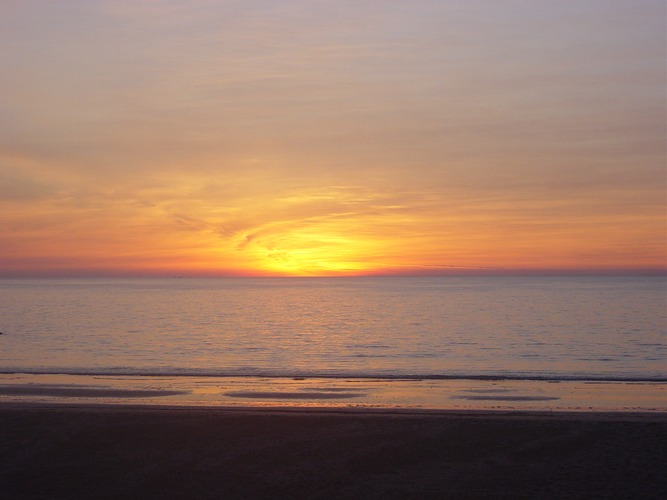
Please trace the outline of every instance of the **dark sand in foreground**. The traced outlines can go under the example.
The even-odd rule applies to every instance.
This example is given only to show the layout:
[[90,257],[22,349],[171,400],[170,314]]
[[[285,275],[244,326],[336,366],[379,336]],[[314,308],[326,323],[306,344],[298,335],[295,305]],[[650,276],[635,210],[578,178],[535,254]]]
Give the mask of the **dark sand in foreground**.
[[22,406],[0,405],[0,498],[464,498],[667,498],[667,417],[663,415],[581,414],[425,413],[230,410],[198,408]]

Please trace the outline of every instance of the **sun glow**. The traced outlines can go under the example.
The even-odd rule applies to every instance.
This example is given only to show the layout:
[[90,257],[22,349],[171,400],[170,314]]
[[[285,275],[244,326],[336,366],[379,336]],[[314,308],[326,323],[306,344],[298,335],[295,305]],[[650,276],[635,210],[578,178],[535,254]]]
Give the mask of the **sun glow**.
[[273,252],[267,255],[265,264],[258,263],[258,268],[263,271],[269,274],[274,274],[294,276],[320,276],[353,275],[361,274],[368,269],[368,265],[357,262],[349,261],[342,261],[336,256],[332,257],[321,252],[309,250],[295,250],[293,251],[287,251]]
[[253,267],[263,273],[296,276],[322,276],[363,274],[373,265],[365,256],[374,243],[311,228],[304,229],[295,229],[289,232],[273,234],[251,239],[241,246],[239,250],[246,252],[254,262]]

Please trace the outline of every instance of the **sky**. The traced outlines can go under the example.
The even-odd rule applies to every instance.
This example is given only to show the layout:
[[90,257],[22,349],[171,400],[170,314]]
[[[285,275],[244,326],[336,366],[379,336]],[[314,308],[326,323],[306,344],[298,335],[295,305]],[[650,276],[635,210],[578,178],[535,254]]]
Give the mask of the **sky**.
[[667,268],[666,76],[667,40],[665,0],[282,0],[1,0],[0,5],[0,276],[89,276],[410,275],[524,273],[664,273]]

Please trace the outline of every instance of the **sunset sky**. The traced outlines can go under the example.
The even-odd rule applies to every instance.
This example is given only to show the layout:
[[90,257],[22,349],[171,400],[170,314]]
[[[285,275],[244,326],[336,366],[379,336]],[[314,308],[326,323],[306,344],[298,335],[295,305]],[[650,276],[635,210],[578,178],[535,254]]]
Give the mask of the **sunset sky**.
[[0,277],[106,275],[315,275],[573,272],[664,272],[667,260],[666,83],[665,0],[310,0],[1,0],[0,5]]

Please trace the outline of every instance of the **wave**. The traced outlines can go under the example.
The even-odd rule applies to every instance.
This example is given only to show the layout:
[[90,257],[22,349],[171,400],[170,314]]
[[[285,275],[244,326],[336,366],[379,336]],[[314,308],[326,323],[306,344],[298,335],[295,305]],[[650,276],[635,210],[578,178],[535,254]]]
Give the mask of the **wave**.
[[106,367],[102,368],[74,367],[61,368],[57,367],[6,367],[0,369],[0,374],[65,375],[156,377],[200,377],[239,378],[344,379],[383,380],[477,380],[492,381],[517,380],[554,382],[567,381],[592,382],[632,382],[667,383],[667,374],[618,374],[596,373],[573,373],[569,374],[541,372],[505,372],[465,373],[461,372],[441,373],[396,373],[374,372],[334,371],[270,370],[242,369],[236,370],[218,370],[191,368],[148,368]]

